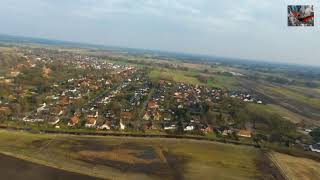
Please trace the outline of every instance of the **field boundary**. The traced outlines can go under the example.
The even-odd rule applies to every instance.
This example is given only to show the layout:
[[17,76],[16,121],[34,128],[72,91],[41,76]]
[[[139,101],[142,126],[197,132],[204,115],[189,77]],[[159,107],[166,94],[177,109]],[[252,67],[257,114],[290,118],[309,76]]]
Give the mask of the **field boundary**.
[[[117,137],[126,137],[147,138],[158,138],[177,139],[196,140],[200,141],[217,142],[227,144],[242,145],[249,146],[257,148],[261,148],[259,144],[248,143],[223,139],[212,139],[207,137],[197,136],[174,135],[168,134],[144,134],[124,133],[120,133],[100,132],[82,132],[70,131],[66,131],[58,130],[60,131],[52,130],[47,130],[42,129],[38,130],[38,133],[43,134],[57,134],[66,135],[87,136],[98,136],[102,137],[106,136]],[[31,132],[34,130],[31,128],[20,128],[16,127],[0,126],[0,129],[7,130],[16,131]]]
[[268,152],[267,155],[268,157],[277,168],[278,170],[286,180],[292,180],[285,172],[285,171],[279,164],[277,160],[272,153],[274,152]]

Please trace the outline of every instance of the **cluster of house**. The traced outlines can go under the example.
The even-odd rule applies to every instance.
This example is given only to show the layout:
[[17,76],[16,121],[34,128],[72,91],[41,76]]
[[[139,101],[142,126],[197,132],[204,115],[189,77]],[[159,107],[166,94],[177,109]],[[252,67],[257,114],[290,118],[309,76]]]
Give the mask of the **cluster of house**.
[[253,132],[247,129],[242,129],[238,130],[240,129],[224,128],[215,128],[215,130],[223,136],[228,137],[226,136],[231,136],[235,134],[239,137],[250,138],[252,137]]
[[[121,97],[121,102],[118,102],[121,108],[117,114],[112,107],[106,106],[102,107],[103,114],[103,120],[100,122],[104,122],[97,128],[99,129],[110,129],[109,126],[113,129],[119,129],[123,130],[127,128],[133,121],[134,112],[136,113],[140,110],[142,105],[144,101],[148,95],[150,90],[150,85],[143,73],[143,71],[134,71],[133,72],[131,68],[131,74],[127,74],[127,75],[122,83],[121,88],[117,91],[122,95],[128,96],[126,97]],[[114,102],[119,100],[117,96],[114,97]]]
[[[201,114],[203,111],[203,106],[204,102],[211,102],[215,103],[220,101],[223,96],[228,96],[228,94],[220,89],[214,88],[209,88],[205,86],[194,85],[181,83],[173,83],[169,81],[160,81],[158,87],[156,87],[154,92],[151,98],[148,102],[145,108],[145,113],[142,119],[148,122],[146,128],[150,129],[154,129],[161,128],[165,130],[176,130],[181,124],[178,126],[177,112],[180,109],[187,109],[190,113],[187,119],[185,116],[182,123],[182,127],[184,132],[199,130],[205,133],[209,133],[215,130],[219,132],[219,130],[207,124],[201,120]],[[252,132],[245,129],[240,130],[236,129],[232,130],[230,129],[226,129],[220,132],[223,135],[227,135],[231,133],[235,133],[241,137],[251,137]],[[154,126],[158,124],[161,126]]]
[[[309,151],[320,153],[320,142],[317,143],[305,146],[305,150],[311,150]],[[317,128],[315,127],[311,128],[299,128],[300,132],[301,132],[306,135],[310,135],[311,132]]]
[[[13,63],[11,68],[7,70],[7,72],[2,76],[0,76],[0,85],[5,88],[3,89],[9,89],[9,95],[7,95],[0,97],[1,98],[0,105],[1,110],[0,113],[7,114],[10,112],[15,111],[20,108],[18,100],[18,98],[24,97],[38,94],[28,87],[24,87],[20,84],[15,82],[18,77],[24,74],[21,72],[26,68],[31,68],[31,69],[35,67],[40,63],[39,60],[40,58],[24,56],[25,55],[19,55],[20,61],[16,64]],[[12,118],[16,118],[16,114],[15,113],[14,117],[10,117]]]
[[12,68],[9,73],[5,76],[0,76],[0,84],[5,84],[9,85],[13,83],[14,82],[14,78],[18,76],[20,73],[20,71],[16,69]]
[[1,114],[5,115],[9,115],[11,113],[11,109],[8,103],[3,103],[1,100],[0,102],[0,116]]
[[33,67],[35,66],[35,62],[33,61],[28,60],[24,63],[20,63],[9,69],[9,71],[4,75],[6,76],[0,76],[0,86],[1,84],[8,85],[12,85],[14,83],[14,79],[20,75],[21,75],[21,69],[25,67]]
[[[121,72],[123,75],[123,80],[115,86],[105,93],[103,93],[91,101],[87,105],[83,107],[80,113],[76,112],[70,119],[69,126],[74,126],[79,123],[81,114],[84,116],[85,126],[87,128],[94,128],[102,130],[119,129],[124,130],[128,124],[132,119],[132,111],[138,108],[143,101],[149,93],[148,92],[150,88],[146,79],[141,73],[137,71],[133,68],[126,68]],[[133,95],[128,98],[122,98],[121,102],[122,103],[118,102],[118,97],[129,92]],[[113,102],[120,103],[121,109],[115,110],[115,108],[110,106]],[[135,89],[132,93],[131,89]],[[114,111],[120,111],[117,113]]]
[[64,111],[60,108],[53,106],[52,104],[49,106],[48,107],[46,103],[44,103],[34,111],[29,114],[30,115],[25,116],[22,120],[26,122],[43,122],[45,121],[49,123],[49,124],[56,125],[59,121],[60,123],[60,118]]
[[228,95],[232,98],[237,98],[245,102],[251,102],[259,104],[263,104],[263,101],[258,99],[254,97],[249,93],[241,92],[242,91],[238,91],[229,93],[231,95]]
[[145,107],[145,111],[142,119],[148,123],[145,123],[147,129],[155,128],[157,127],[153,125],[156,123],[159,123],[160,121],[165,122],[170,122],[173,118],[174,113],[170,108],[167,103],[170,97],[168,96],[173,86],[171,82],[160,81],[158,85],[154,90],[151,97],[148,101]]
[[[94,59],[86,57],[76,57],[80,59],[74,61],[64,62],[66,66],[71,64],[73,66],[81,69],[85,68],[86,70],[91,69],[98,73],[87,73],[62,81],[57,82],[51,86],[50,92],[46,93],[45,103],[40,105],[36,110],[28,113],[22,120],[26,122],[47,122],[54,125],[59,128],[60,119],[64,119],[72,113],[68,126],[76,126],[81,120],[81,115],[85,115],[85,127],[90,128],[96,127],[96,122],[99,116],[98,111],[94,111],[91,107],[101,103],[108,104],[108,100],[115,96],[120,92],[121,88],[124,88],[130,80],[128,77],[125,81],[121,81],[117,85],[117,80],[113,80],[109,77],[116,74],[118,78],[126,77],[135,71],[134,67],[123,65],[118,65],[111,63],[96,61]],[[41,61],[45,61],[42,58]],[[106,91],[106,93],[102,92]]]
[[[221,93],[220,90],[209,90],[204,87],[197,86],[180,83],[173,83],[169,81],[165,81],[161,80],[152,95],[145,107],[145,112],[143,118],[143,120],[147,122],[145,127],[148,129],[176,130],[178,128],[177,119],[177,109],[188,109],[191,111],[191,115],[190,119],[185,119],[182,125],[183,131],[193,131],[197,128],[205,132],[210,131],[210,127],[200,121],[200,117],[202,108],[201,104],[204,100],[209,98],[218,99]],[[206,89],[208,91],[203,91]]]
[[[179,126],[177,120],[177,111],[180,109],[188,109],[190,112],[190,117],[183,122],[182,127],[184,131],[189,131],[200,130],[204,132],[212,132],[214,128],[209,126],[201,120],[201,112],[203,112],[203,102],[217,102],[224,96],[228,96],[229,94],[219,89],[204,86],[181,83],[175,83],[168,81],[159,80],[158,86],[151,91],[151,83],[147,78],[144,70],[139,70],[128,65],[121,65],[98,60],[97,58],[88,56],[75,56],[64,54],[59,54],[60,63],[65,66],[70,66],[95,73],[87,73],[53,84],[50,92],[46,94],[45,103],[39,105],[37,109],[27,114],[22,120],[28,122],[47,122],[59,128],[63,119],[63,124],[67,118],[67,125],[71,127],[77,127],[96,128],[101,130],[118,129],[125,129],[131,124],[133,124],[134,117],[143,121],[146,129],[176,130]],[[28,59],[28,65],[31,67],[37,66],[38,63],[47,64],[53,63],[52,59],[56,56],[41,57],[29,56],[24,57]],[[246,102],[250,102],[263,103],[252,98],[250,94],[235,92],[230,95],[230,97],[239,98]],[[115,102],[120,103],[120,110],[110,106]],[[44,74],[50,75],[50,69],[45,66],[43,67]],[[20,72],[12,70],[11,76],[18,76]],[[5,78],[0,77],[0,82]],[[245,133],[239,131],[240,135]],[[0,110],[4,111],[5,107]]]
[[[132,96],[130,97],[128,101],[129,101],[129,105],[132,107],[141,105],[141,104],[145,97],[147,97],[150,91],[150,84],[147,80],[140,78],[142,79],[139,78],[135,79],[136,82],[140,82],[140,84],[138,83],[138,87],[136,87],[134,91]],[[141,80],[143,81],[140,81]]]
[[315,152],[320,153],[320,142],[309,146],[309,149],[313,152]]

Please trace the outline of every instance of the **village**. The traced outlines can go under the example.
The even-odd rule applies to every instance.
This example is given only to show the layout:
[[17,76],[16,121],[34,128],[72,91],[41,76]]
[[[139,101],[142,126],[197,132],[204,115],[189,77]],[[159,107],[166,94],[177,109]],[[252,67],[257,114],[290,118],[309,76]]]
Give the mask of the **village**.
[[[272,127],[269,121],[271,119],[275,123],[279,123],[279,117],[273,116],[258,117],[258,114],[250,114],[249,106],[265,108],[268,103],[267,99],[254,93],[243,90],[229,90],[204,84],[180,82],[160,77],[156,80],[150,77],[150,72],[154,67],[142,64],[134,64],[107,58],[103,56],[92,56],[39,48],[41,49],[22,49],[17,62],[3,73],[0,76],[1,93],[0,102],[0,113],[1,119],[7,119],[6,123],[15,126],[33,127],[66,131],[83,131],[113,133],[141,133],[203,136],[221,139],[257,141],[274,141],[292,144],[299,144],[307,150],[319,152],[318,144],[309,144],[305,138],[299,138],[284,139],[277,135],[282,129],[272,135]],[[313,129],[309,128],[298,127],[299,131],[308,136]],[[260,122],[252,119],[262,119]]]
[[[105,61],[95,57],[48,52],[40,49],[36,51],[26,51],[23,57],[25,63],[19,63],[15,68],[11,68],[7,77],[0,78],[2,84],[8,84],[16,89],[6,98],[1,98],[1,112],[12,111],[16,108],[19,97],[30,96],[34,98],[41,97],[37,102],[36,107],[28,108],[21,107],[18,109],[31,109],[27,111],[20,110],[17,114],[10,114],[13,120],[29,123],[45,124],[56,129],[87,129],[101,131],[130,131],[134,130],[151,131],[166,133],[174,133],[205,134],[216,133],[228,137],[236,136],[250,138],[253,132],[248,128],[234,128],[235,121],[226,114],[219,114],[224,121],[223,125],[213,125],[208,118],[217,118],[215,117],[205,117],[203,114],[209,111],[220,113],[220,102],[226,98],[236,99],[245,103],[253,103],[262,104],[263,102],[248,93],[237,91],[230,92],[217,88],[211,88],[201,85],[194,85],[164,80],[153,82],[149,80],[147,70],[129,65]],[[37,88],[25,89],[21,86],[15,86],[15,81],[19,81],[19,76],[25,76],[19,69],[31,69],[39,67],[41,71],[43,80],[49,79],[54,68],[68,68],[72,67],[72,73],[63,80],[52,80],[42,95]]]
[[19,180],[169,180],[255,179],[274,180],[307,180],[320,179],[320,53],[316,45],[320,31],[313,30],[319,23],[314,24],[320,1],[299,2],[291,0],[280,2],[247,0],[243,1],[170,0],[90,0],[73,1],[35,0],[27,1],[1,0],[0,61],[0,179]]

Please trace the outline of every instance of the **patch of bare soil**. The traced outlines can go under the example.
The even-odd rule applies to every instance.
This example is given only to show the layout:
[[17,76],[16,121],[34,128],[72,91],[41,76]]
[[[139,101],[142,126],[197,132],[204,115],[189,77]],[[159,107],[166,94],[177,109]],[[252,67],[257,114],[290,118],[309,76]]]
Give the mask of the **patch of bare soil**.
[[124,143],[117,145],[110,145],[104,144],[98,140],[89,140],[79,141],[72,143],[77,145],[71,147],[74,152],[78,154],[78,160],[88,163],[97,165],[97,164],[114,168],[119,170],[123,172],[128,172],[141,173],[161,177],[167,179],[172,179],[177,180],[182,179],[183,175],[183,167],[187,159],[185,157],[179,156],[174,155],[169,152],[165,151],[160,148],[146,145],[142,145],[134,143]]

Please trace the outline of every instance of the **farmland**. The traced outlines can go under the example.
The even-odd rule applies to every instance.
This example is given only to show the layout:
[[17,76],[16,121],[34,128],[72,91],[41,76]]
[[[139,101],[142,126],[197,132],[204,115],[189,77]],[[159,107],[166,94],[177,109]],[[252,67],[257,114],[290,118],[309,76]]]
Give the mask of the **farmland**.
[[320,166],[319,162],[317,162],[313,160],[297,157],[292,156],[278,153],[273,153],[272,155],[273,159],[277,162],[284,174],[286,174],[287,178],[293,180],[302,180],[300,179],[309,180],[315,180],[319,178],[320,176]]
[[149,75],[152,80],[160,80],[158,79],[172,80],[176,82],[179,82],[191,84],[200,84],[200,82],[194,77],[192,76],[194,75],[188,72],[167,70],[165,69],[161,69],[159,70],[152,70]]
[[318,126],[320,124],[318,120],[320,116],[319,111],[319,97],[318,88],[314,88],[291,86],[275,84],[276,83],[270,83],[263,81],[250,81],[241,79],[242,87],[248,90],[259,94],[263,96],[268,105],[266,109],[267,110],[272,112],[276,112],[282,116],[286,117],[286,119],[298,124],[302,122],[306,123],[310,126],[316,125]]
[[[287,72],[280,68],[272,68],[262,65],[179,59],[179,57],[161,57],[145,54],[135,54],[97,50],[31,46],[11,48],[4,46],[0,55],[0,64],[4,67],[0,71],[0,124],[3,129],[25,130],[34,133],[0,131],[0,153],[29,161],[38,165],[45,165],[44,171],[54,171],[58,169],[92,177],[111,179],[210,179],[214,177],[218,179],[282,179],[282,175],[266,154],[272,150],[283,153],[295,152],[299,157],[318,158],[315,152],[307,148],[318,142],[317,132],[312,134],[320,124],[319,117],[319,81],[316,74],[302,72],[294,73],[294,68]],[[91,135],[110,135],[115,134],[126,136],[139,135],[139,137],[99,137],[83,136],[87,132]],[[46,129],[53,133],[62,132],[71,132],[80,136],[39,134],[35,133],[49,133]],[[280,157],[280,165],[295,168],[291,164]],[[195,137],[190,139],[177,140],[172,137]],[[217,142],[202,141],[206,137]],[[162,135],[171,139],[164,139],[157,135]],[[287,171],[293,177],[300,176]],[[261,148],[242,146],[246,144]],[[243,145],[224,144],[230,142]],[[35,164],[26,164],[32,168]],[[311,172],[315,178],[318,174]],[[16,160],[5,159],[11,162]]]
[[68,172],[54,168],[49,167],[22,160],[11,157],[10,156],[0,155],[0,160],[4,165],[0,167],[1,178],[4,179],[24,180],[27,179],[40,180],[47,179],[45,180],[67,179],[88,180],[103,180],[98,178],[70,172]]
[[213,75],[215,76],[211,76],[208,82],[208,86],[220,88],[222,89],[235,90],[237,89],[237,79],[235,77],[231,77],[219,75]]
[[268,90],[269,90],[273,93],[279,94],[286,97],[287,98],[292,99],[301,103],[304,103],[314,107],[319,107],[320,105],[320,100],[319,98],[315,98],[309,97],[297,92],[295,92],[289,89],[280,87],[269,87]]
[[296,124],[300,123],[304,121],[308,122],[312,122],[313,121],[309,118],[305,117],[293,112],[289,111],[289,110],[278,105],[272,104],[262,105],[258,105],[252,104],[248,106],[250,107],[248,108],[253,109],[262,113],[266,112],[270,113],[277,114],[287,120],[291,122]]
[[0,152],[41,164],[83,174],[102,178],[121,179],[196,179],[212,179],[213,176],[219,179],[263,179],[264,176],[277,176],[277,172],[273,166],[269,166],[265,161],[261,161],[263,154],[257,149],[244,146],[238,146],[225,144],[186,140],[162,139],[130,138],[100,137],[82,137],[59,135],[32,134],[19,132],[0,131]]

